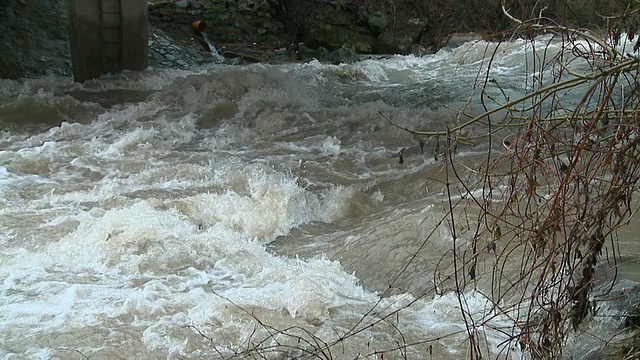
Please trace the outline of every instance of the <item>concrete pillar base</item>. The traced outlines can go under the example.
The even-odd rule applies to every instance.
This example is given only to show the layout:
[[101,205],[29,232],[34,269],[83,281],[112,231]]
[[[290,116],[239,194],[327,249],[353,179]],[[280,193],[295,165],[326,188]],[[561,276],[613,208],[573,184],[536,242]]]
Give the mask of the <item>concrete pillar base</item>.
[[147,0],[67,0],[67,10],[69,22],[69,30],[74,79],[79,82],[98,77],[106,73],[116,73],[125,69],[134,70],[144,70],[148,63],[148,7]]

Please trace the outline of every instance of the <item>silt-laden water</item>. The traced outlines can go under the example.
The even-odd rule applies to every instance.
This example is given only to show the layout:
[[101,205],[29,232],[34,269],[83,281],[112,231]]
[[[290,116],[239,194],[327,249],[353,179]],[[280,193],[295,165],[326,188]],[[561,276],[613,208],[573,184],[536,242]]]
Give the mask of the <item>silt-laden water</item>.
[[[445,215],[441,160],[430,142],[423,153],[409,134],[388,124],[380,112],[410,128],[441,129],[454,122],[459,108],[471,98],[495,44],[476,42],[423,57],[401,56],[342,65],[305,64],[232,66],[216,65],[191,71],[155,70],[106,77],[80,85],[65,77],[0,82],[0,294],[0,356],[11,359],[76,358],[224,358],[256,347],[267,357],[275,345],[288,345],[291,357],[303,357],[301,350],[333,344],[324,356],[339,359],[370,358],[463,358],[466,352],[465,330],[455,294],[434,295],[434,265],[451,246],[451,232],[441,224]],[[521,94],[530,90],[533,75],[526,71],[530,42],[504,43],[491,72],[506,93]],[[512,324],[507,318],[493,317],[481,331],[491,354],[520,358],[520,353],[508,341]],[[491,305],[480,293],[467,292],[467,307],[479,318]],[[461,159],[484,154],[489,144],[479,143],[460,147]],[[628,262],[638,261],[628,245]],[[480,111],[473,98],[467,110]]]

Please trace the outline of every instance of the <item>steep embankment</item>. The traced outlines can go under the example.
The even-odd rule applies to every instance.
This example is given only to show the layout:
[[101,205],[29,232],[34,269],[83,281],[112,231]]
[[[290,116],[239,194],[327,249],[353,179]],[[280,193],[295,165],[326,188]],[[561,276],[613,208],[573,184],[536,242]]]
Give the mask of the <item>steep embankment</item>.
[[[313,0],[149,0],[149,66],[156,67],[189,68],[214,61],[198,34],[193,31],[190,24],[196,20],[205,20],[209,25],[209,37],[232,63],[259,61],[279,62],[305,60],[313,58],[336,63],[352,61],[362,54],[426,53],[434,51],[448,42],[452,34],[471,32],[486,34],[499,38],[501,34],[512,35],[513,22],[502,13],[500,0],[461,3],[424,0],[347,1]],[[54,0],[0,0],[0,32],[2,36],[2,50],[0,54],[0,78],[34,77],[49,74],[71,75],[71,67],[67,28],[66,1]],[[546,22],[552,21],[582,27],[604,26],[605,17],[595,16],[596,10],[603,14],[616,14],[624,10],[615,0],[607,0],[601,4],[576,7],[573,1],[562,2],[543,0],[529,6],[516,0],[506,0],[507,6],[512,14],[525,19],[542,14]],[[630,25],[617,27],[634,29],[635,21],[630,21]]]
[[70,61],[65,2],[52,0],[6,0],[0,3],[0,32],[2,36],[2,49],[0,53],[0,78],[14,78],[47,74],[70,75],[71,65]]
[[[194,33],[190,25],[195,19],[208,21],[210,38],[227,57],[249,61],[293,61],[314,58],[333,62],[352,61],[359,54],[407,53],[413,51],[424,51],[415,40],[423,25],[417,13],[408,13],[395,3],[408,7],[407,1],[373,3],[365,1],[341,2],[318,0],[314,1],[284,0],[240,0],[236,1],[216,0],[169,0],[149,2],[150,40],[149,65],[153,67],[168,67],[187,68],[213,61],[198,35]],[[14,78],[53,75],[71,75],[71,69],[65,1],[45,0],[6,0],[0,4],[0,30],[3,35],[3,49],[0,53],[0,78]]]

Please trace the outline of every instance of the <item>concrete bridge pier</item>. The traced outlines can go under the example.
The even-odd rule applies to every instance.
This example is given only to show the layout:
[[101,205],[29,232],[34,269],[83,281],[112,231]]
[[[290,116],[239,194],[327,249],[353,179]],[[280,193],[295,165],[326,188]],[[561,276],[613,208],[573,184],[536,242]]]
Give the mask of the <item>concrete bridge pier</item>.
[[70,43],[74,77],[75,81],[80,82],[98,77],[106,73],[117,73],[125,69],[132,70],[144,70],[148,63],[148,0],[67,0],[67,11],[69,26]]

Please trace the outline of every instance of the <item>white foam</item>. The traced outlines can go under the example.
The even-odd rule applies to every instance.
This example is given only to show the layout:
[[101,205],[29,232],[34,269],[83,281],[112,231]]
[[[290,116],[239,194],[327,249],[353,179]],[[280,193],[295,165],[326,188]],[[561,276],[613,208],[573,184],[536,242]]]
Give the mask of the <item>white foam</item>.
[[[52,242],[42,254],[16,253],[11,266],[2,269],[13,274],[4,281],[1,290],[6,300],[0,309],[5,316],[0,327],[17,329],[30,328],[26,340],[45,336],[49,332],[65,332],[89,326],[109,326],[110,320],[124,316],[136,319],[132,325],[143,329],[142,341],[150,350],[159,349],[175,354],[185,350],[184,340],[174,336],[164,337],[175,328],[195,324],[206,330],[211,323],[221,323],[221,330],[240,341],[245,334],[237,333],[235,316],[243,311],[229,311],[229,303],[219,296],[227,298],[243,308],[286,313],[291,319],[328,319],[339,307],[371,303],[376,297],[362,289],[352,275],[346,274],[338,262],[318,258],[306,261],[278,257],[269,253],[256,242],[239,238],[236,233],[217,225],[204,232],[199,232],[196,226],[174,210],[156,210],[141,201],[128,209],[107,211],[101,216],[80,215],[84,219],[76,231],[57,242]],[[153,266],[144,267],[150,262],[158,262]]]
[[[511,359],[520,359],[523,355],[517,347],[508,348],[513,345],[509,340],[513,338],[511,332],[516,331],[513,322],[503,315],[493,314],[493,304],[481,294],[473,291],[461,294],[464,310],[468,317],[468,322],[471,318],[475,327],[471,328],[471,332],[480,336],[481,342],[486,341],[489,345],[488,350],[495,354],[508,353]],[[425,337],[431,337],[433,333],[444,334],[451,334],[452,342],[464,343],[468,336],[467,329],[461,315],[460,303],[457,295],[453,292],[449,292],[441,296],[437,296],[430,300],[421,300],[412,305],[409,311],[403,313],[409,321],[418,324]],[[467,348],[449,347],[448,349],[451,353],[463,356]]]
[[[158,91],[144,101],[104,109],[82,104],[92,120],[75,124],[72,119],[41,133],[30,135],[3,134],[0,173],[1,218],[0,287],[0,332],[7,335],[3,342],[20,356],[53,357],[61,337],[74,338],[69,345],[99,356],[104,344],[127,343],[123,357],[206,357],[252,340],[269,334],[256,326],[254,316],[275,327],[302,326],[326,339],[337,339],[336,330],[348,329],[380,300],[377,294],[362,287],[357,277],[320,253],[304,259],[274,254],[266,244],[285,244],[303,238],[322,251],[316,232],[338,249],[343,244],[358,256],[372,249],[370,272],[399,268],[404,264],[384,264],[406,253],[406,243],[430,235],[436,220],[421,183],[410,189],[395,189],[408,176],[420,183],[434,160],[407,150],[405,163],[400,167],[395,154],[413,140],[401,131],[391,130],[377,112],[382,109],[417,127],[425,124],[425,112],[390,104],[387,95],[421,94],[427,88],[438,96],[445,81],[468,90],[495,44],[478,42],[424,57],[400,56],[340,65],[309,64],[261,65],[193,71],[155,70],[104,77],[84,84],[55,84],[49,80],[4,83],[10,97],[31,97],[52,106],[69,90],[96,91],[123,89]],[[441,298],[422,299],[400,312],[402,331],[413,337],[423,338],[464,329],[455,297],[449,293]],[[523,42],[516,42],[499,55],[496,64],[500,76],[517,78],[517,64],[528,56]],[[491,327],[510,326],[508,320],[495,316],[482,329],[494,348],[506,338]],[[379,309],[384,312],[408,306],[415,298],[406,294],[382,299]],[[490,308],[478,294],[467,293],[468,307],[481,320]],[[366,335],[390,347],[396,346],[393,335],[373,327]],[[353,104],[339,92],[356,85],[355,97],[363,93],[383,94]],[[434,236],[434,246],[445,247],[451,240],[443,229]],[[218,342],[211,344],[189,329],[192,324]],[[355,338],[353,348],[366,348],[368,339]],[[198,120],[212,120],[211,128],[199,129]],[[221,116],[219,103],[230,105],[232,111]],[[81,336],[91,331],[101,337],[100,342]],[[354,225],[364,212],[370,221]],[[462,337],[444,343],[454,349]],[[438,83],[433,87],[421,87],[426,80]],[[412,205],[425,211],[403,211]],[[426,114],[446,118],[435,111]]]

